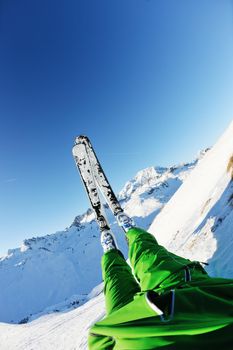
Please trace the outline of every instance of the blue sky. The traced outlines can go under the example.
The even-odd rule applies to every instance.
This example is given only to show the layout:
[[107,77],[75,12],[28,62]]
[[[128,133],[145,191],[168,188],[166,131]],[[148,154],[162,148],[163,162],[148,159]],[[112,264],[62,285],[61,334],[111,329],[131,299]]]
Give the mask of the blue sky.
[[89,205],[72,158],[71,150],[75,136],[83,133],[89,135],[116,193],[140,169],[153,165],[168,165],[193,159],[199,150],[212,145],[226,128],[233,118],[233,5],[231,0],[119,0],[115,1],[103,0],[34,0],[1,0],[0,7],[0,159],[1,164],[0,181],[0,254],[5,252],[7,248],[18,246],[24,238],[51,233],[69,226],[75,215],[82,213]]

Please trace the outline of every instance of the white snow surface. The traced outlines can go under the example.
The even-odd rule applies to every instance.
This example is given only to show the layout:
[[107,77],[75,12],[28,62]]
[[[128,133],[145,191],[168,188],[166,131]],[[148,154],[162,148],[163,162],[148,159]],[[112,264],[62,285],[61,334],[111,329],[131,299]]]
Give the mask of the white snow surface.
[[15,349],[20,350],[42,350],[46,349],[67,350],[87,349],[87,336],[88,330],[93,323],[101,319],[105,315],[104,310],[104,297],[102,292],[102,284],[92,293],[92,297],[83,305],[73,310],[64,311],[45,315],[26,324],[14,324],[0,323],[0,350],[11,350]]
[[229,127],[212,149],[211,149],[199,163],[159,214],[157,215],[149,229],[157,238],[160,244],[166,246],[169,250],[194,260],[204,261],[210,263],[206,270],[212,275],[226,277],[233,277],[233,234],[233,183],[232,179],[233,171],[233,122]]
[[[89,208],[85,214],[76,217],[70,228],[54,234],[25,240],[20,248],[10,249],[5,257],[0,258],[0,350],[12,349],[23,350],[55,349],[80,350],[87,349],[87,336],[89,327],[105,314],[104,302],[100,263],[102,252],[99,240],[99,232],[92,212]],[[190,163],[176,165],[168,168],[152,167],[139,171],[133,179],[127,182],[118,197],[126,212],[131,215],[140,227],[150,230],[162,244],[179,254],[196,260],[209,262],[208,271],[213,276],[233,277],[233,242],[232,238],[233,216],[233,194],[232,167],[226,168],[233,153],[233,122],[226,132],[211,150],[200,153],[198,159]],[[123,252],[127,257],[127,250],[123,232],[117,226],[106,205],[106,211],[113,231]]]

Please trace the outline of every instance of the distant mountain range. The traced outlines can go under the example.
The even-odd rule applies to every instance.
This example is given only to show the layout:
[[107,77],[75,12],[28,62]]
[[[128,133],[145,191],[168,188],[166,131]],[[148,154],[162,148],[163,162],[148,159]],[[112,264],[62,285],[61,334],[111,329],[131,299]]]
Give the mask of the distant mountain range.
[[[77,299],[83,299],[102,280],[101,275],[100,261],[102,250],[99,240],[99,231],[94,219],[94,214],[90,208],[84,214],[76,216],[73,222],[69,228],[51,235],[26,239],[20,248],[8,249],[8,254],[0,259],[0,278],[1,282],[0,297],[0,321],[13,323],[26,321],[35,314],[40,313],[56,304],[61,303],[78,295]],[[134,178],[126,183],[118,196],[122,206],[128,214],[134,218],[138,226],[148,229],[155,217],[177,190],[207,151],[203,151],[194,162],[167,167],[149,167],[138,172]],[[117,225],[106,204],[106,213],[111,224],[112,229],[116,236],[120,247],[126,256],[127,248],[123,232]]]

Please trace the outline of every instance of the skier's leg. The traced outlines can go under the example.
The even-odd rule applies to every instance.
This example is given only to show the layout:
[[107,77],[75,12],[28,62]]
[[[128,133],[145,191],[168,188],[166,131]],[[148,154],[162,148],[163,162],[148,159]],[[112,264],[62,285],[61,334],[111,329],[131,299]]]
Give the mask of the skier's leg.
[[105,252],[102,258],[102,271],[104,282],[104,288],[106,309],[106,313],[109,314],[125,305],[131,301],[132,301],[135,294],[140,291],[140,287],[133,276],[131,268],[125,260],[121,252],[117,249],[112,249],[106,252]]
[[[185,281],[185,274],[189,272],[185,270],[187,266],[193,263],[188,259],[183,258],[167,251],[164,247],[159,245],[153,235],[139,228],[131,228],[126,234],[129,245],[129,257],[132,268],[136,277],[140,284],[142,291],[149,290],[160,287],[162,283],[170,277],[169,281],[171,282],[171,277],[176,277],[175,274],[171,276],[174,272],[181,271],[181,280]],[[196,263],[197,267],[196,277],[201,278],[209,277],[199,263]]]

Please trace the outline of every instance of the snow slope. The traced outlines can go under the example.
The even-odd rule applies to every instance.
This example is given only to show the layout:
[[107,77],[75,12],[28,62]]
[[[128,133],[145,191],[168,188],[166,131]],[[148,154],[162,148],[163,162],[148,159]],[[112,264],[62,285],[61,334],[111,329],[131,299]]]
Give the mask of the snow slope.
[[0,349],[3,350],[87,350],[87,336],[88,330],[92,324],[104,316],[104,298],[103,293],[99,294],[102,288],[100,286],[95,292],[88,302],[72,311],[67,311],[56,313],[48,314],[26,324],[14,324],[0,323]]
[[187,179],[163,209],[156,217],[149,229],[149,231],[155,235],[161,244],[165,245],[168,249],[191,259],[204,261],[208,261],[210,265],[206,270],[212,275],[226,277],[233,277],[233,198],[233,121],[230,126],[216,144],[205,156],[191,173]]

